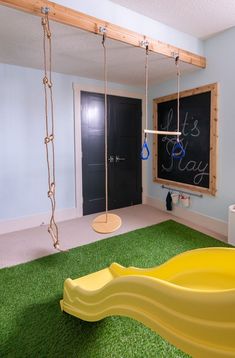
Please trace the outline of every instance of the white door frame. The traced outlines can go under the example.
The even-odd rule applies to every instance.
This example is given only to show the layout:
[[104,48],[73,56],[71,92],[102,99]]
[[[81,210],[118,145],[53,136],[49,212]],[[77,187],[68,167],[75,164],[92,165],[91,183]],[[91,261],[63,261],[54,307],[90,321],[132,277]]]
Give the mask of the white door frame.
[[[77,217],[83,217],[83,206],[82,183],[82,149],[81,126],[81,91],[84,91],[104,94],[104,88],[81,84],[73,83],[74,112],[74,141],[75,174],[75,202]],[[113,95],[131,98],[142,99],[142,128],[144,128],[145,122],[145,97],[143,94],[130,92],[125,90],[108,89],[108,94]],[[143,186],[142,200],[143,204],[146,200],[147,192],[146,193],[147,175],[147,165],[146,161],[142,161],[142,188]],[[142,132],[142,138],[143,136],[143,130]]]

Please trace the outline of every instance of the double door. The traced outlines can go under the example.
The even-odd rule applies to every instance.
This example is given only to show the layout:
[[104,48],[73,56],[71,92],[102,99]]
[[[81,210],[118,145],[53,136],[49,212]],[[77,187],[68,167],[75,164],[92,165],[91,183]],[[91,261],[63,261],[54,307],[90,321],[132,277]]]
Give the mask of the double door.
[[[108,209],[110,210],[142,203],[142,198],[141,161],[140,157],[141,145],[141,100],[137,99],[115,96],[107,96],[108,108],[108,163]],[[105,148],[104,115],[104,95],[87,92],[81,92],[81,106],[82,110],[81,114],[82,128],[82,156],[83,200],[83,215],[105,211]]]

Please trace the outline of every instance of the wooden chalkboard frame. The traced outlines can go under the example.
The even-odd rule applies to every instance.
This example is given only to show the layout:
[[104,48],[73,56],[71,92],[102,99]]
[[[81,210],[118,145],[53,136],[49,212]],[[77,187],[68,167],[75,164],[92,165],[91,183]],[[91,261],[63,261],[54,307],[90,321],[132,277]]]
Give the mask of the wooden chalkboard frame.
[[[185,189],[202,193],[215,196],[217,189],[217,169],[218,147],[218,84],[216,83],[211,84],[184,91],[180,92],[180,98],[187,97],[206,92],[211,92],[210,119],[210,141],[209,145],[210,155],[209,178],[209,188],[205,188],[191,184],[187,184],[170,180],[163,179],[158,177],[158,156],[157,152],[158,144],[158,135],[154,135],[153,142],[153,182],[159,183],[170,186],[169,185],[183,189]],[[153,102],[153,126],[154,130],[158,130],[158,104],[165,102],[171,101],[177,99],[177,93],[176,93],[154,99]]]

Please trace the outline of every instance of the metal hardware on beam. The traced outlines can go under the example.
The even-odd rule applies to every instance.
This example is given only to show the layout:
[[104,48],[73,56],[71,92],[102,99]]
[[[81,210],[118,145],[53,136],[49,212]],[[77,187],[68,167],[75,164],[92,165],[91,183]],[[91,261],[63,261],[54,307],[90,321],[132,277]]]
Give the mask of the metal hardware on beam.
[[50,8],[48,7],[42,7],[41,10],[41,12],[45,15],[49,13],[50,12]]
[[103,26],[100,26],[99,29],[99,33],[104,34],[107,32],[107,28]]
[[176,60],[178,57],[179,59],[179,53],[177,52],[171,52],[172,57]]
[[198,194],[182,190],[173,188],[163,185],[160,186],[164,189],[165,189],[176,192],[187,194],[191,196],[200,197],[198,198],[203,198],[203,194]]
[[141,41],[140,42],[140,46],[146,48],[148,45],[149,47],[149,43],[150,44],[148,40],[143,40]]

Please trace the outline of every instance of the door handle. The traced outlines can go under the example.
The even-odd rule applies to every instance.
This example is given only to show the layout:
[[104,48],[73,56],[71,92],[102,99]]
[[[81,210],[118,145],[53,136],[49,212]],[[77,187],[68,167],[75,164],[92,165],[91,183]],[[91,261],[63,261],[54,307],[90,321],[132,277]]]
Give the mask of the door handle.
[[120,158],[117,154],[115,157],[116,162],[124,161],[127,159],[125,158]]
[[113,156],[111,154],[109,158],[108,159],[108,160],[110,163],[114,163],[114,159],[115,160]]

